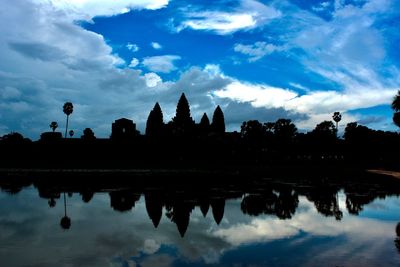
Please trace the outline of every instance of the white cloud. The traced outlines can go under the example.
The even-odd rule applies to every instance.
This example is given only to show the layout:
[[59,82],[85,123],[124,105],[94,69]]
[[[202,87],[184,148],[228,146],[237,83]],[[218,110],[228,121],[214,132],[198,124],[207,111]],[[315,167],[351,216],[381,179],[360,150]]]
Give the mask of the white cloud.
[[135,52],[139,51],[139,48],[137,44],[128,43],[126,46],[130,51]]
[[158,50],[162,49],[162,47],[159,43],[155,42],[151,42],[151,44],[152,48]]
[[287,89],[277,88],[266,85],[256,85],[242,82],[238,81],[234,81],[227,85],[223,90],[219,90],[214,93],[217,97],[228,98],[240,102],[249,102],[255,107],[276,108],[284,106],[286,102],[296,97],[297,93],[294,92]]
[[209,11],[197,11],[193,12],[188,10],[184,12],[185,19],[176,29],[178,32],[186,28],[190,28],[194,30],[198,30],[211,31],[223,35],[232,33],[241,30],[247,30],[264,25],[271,20],[280,17],[281,13],[277,10],[271,7],[265,5],[257,1],[251,0],[242,0],[237,8],[229,12],[217,10]]
[[[267,109],[274,108],[283,108],[288,111],[302,114],[306,114],[309,118],[306,120],[301,120],[296,122],[301,129],[313,129],[316,124],[324,120],[331,120],[332,113],[336,111],[344,112],[358,109],[367,108],[389,103],[398,90],[398,88],[382,88],[381,90],[367,89],[356,91],[345,91],[341,92],[335,91],[310,91],[303,95],[300,95],[294,91],[288,89],[272,87],[264,84],[255,84],[245,83],[234,79],[233,81],[221,89],[214,92],[217,97],[226,98],[239,102],[245,102],[249,103],[256,108],[262,107]],[[345,114],[342,124],[358,120],[357,116]]]
[[111,16],[126,13],[131,10],[138,9],[148,9],[153,10],[162,8],[168,5],[169,0],[127,0],[123,1],[107,0],[97,1],[99,0],[33,0],[34,2],[47,4],[48,2],[52,3],[55,8],[65,11],[69,14],[75,19],[83,19],[90,20],[96,16]]
[[275,45],[264,42],[255,42],[255,43],[251,45],[247,45],[241,44],[238,43],[234,45],[234,50],[235,52],[239,52],[241,53],[249,56],[249,62],[253,62],[258,60],[265,56],[270,54],[276,51],[280,51],[284,49],[283,48]]
[[147,73],[143,76],[145,77],[146,85],[151,88],[154,87],[155,87],[159,84],[162,83],[162,80],[160,76],[159,76],[155,73]]
[[184,21],[180,27],[180,29],[189,28],[196,30],[201,30],[214,31],[219,34],[228,34],[238,30],[255,28],[256,21],[251,14],[233,14],[225,12],[202,12],[200,13],[187,14],[189,18],[196,18]]
[[146,57],[143,59],[142,64],[151,71],[155,72],[168,73],[172,71],[176,70],[176,65],[175,67],[174,62],[181,59],[181,57],[176,55],[162,55],[164,56],[160,56]]
[[129,67],[133,68],[137,66],[139,64],[139,60],[136,58],[132,58],[131,63],[130,61]]

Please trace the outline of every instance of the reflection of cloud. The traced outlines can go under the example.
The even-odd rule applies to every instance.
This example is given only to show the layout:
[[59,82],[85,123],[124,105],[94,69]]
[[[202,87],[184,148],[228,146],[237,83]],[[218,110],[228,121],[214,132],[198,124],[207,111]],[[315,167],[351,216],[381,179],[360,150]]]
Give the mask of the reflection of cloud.
[[291,225],[282,224],[282,221],[278,219],[269,220],[259,219],[254,219],[248,224],[241,224],[235,225],[226,229],[221,229],[214,232],[215,235],[222,238],[226,240],[233,245],[236,246],[249,243],[260,242],[274,239],[278,239],[293,236],[299,233],[299,229]]
[[281,220],[269,217],[260,218],[256,218],[247,223],[241,223],[230,226],[226,228],[215,230],[212,234],[222,238],[234,246],[257,242],[264,242],[277,239],[293,237],[301,232],[304,232],[313,236],[330,236],[335,237],[341,235],[353,236],[351,239],[364,242],[371,241],[377,238],[385,237],[389,238],[393,236],[392,224],[367,218],[362,218],[350,216],[346,217],[339,223],[328,217],[323,217],[317,212],[312,203],[301,197],[303,207],[299,207],[299,211],[303,208],[304,212],[299,212],[290,220]]
[[[180,237],[175,225],[164,216],[156,230],[148,217],[143,198],[137,202],[133,211],[125,213],[118,213],[109,208],[109,195],[97,193],[89,204],[82,204],[80,196],[76,195],[68,199],[68,212],[73,222],[72,227],[68,232],[61,231],[58,224],[60,217],[63,213],[63,205],[58,205],[53,209],[49,209],[45,200],[37,198],[37,192],[33,190],[24,190],[16,197],[0,193],[1,204],[0,209],[0,235],[2,243],[14,245],[24,251],[24,257],[20,257],[19,252],[10,246],[0,250],[0,258],[5,260],[1,263],[7,266],[23,266],[27,263],[39,266],[69,265],[76,266],[136,266],[170,266],[178,257],[189,264],[194,262],[223,265],[228,251],[240,255],[243,243],[250,246],[256,243],[262,245],[283,242],[290,253],[295,253],[300,246],[310,248],[304,258],[311,257],[322,266],[327,262],[333,262],[343,266],[343,262],[350,263],[344,265],[356,265],[357,260],[367,259],[375,262],[384,251],[389,251],[388,246],[393,247],[394,223],[352,216],[345,213],[342,222],[337,222],[332,218],[319,215],[311,202],[307,201],[305,197],[300,197],[300,205],[292,220],[279,220],[272,216],[254,217],[243,215],[240,209],[240,200],[226,201],[224,221],[217,227],[210,212],[205,219],[198,208],[194,209],[185,239]],[[46,255],[46,262],[41,262],[36,255]],[[318,241],[322,237],[329,237],[329,242],[322,243]],[[75,246],[78,239],[80,246]]]
[[174,259],[170,256],[166,254],[159,254],[161,255],[156,255],[152,257],[147,258],[141,262],[140,261],[140,266],[147,267],[165,267],[172,266],[172,263]]
[[143,252],[147,254],[153,254],[159,250],[160,246],[160,244],[156,241],[152,239],[146,239],[144,242]]

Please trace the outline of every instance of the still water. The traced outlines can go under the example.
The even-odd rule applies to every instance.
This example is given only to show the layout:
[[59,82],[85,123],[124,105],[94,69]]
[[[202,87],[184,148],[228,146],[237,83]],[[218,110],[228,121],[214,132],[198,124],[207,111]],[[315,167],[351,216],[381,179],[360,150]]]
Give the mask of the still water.
[[400,239],[396,233],[396,227],[400,220],[400,202],[398,185],[381,186],[379,181],[364,183],[330,183],[324,182],[283,183],[264,180],[246,188],[229,185],[190,191],[172,186],[167,190],[152,186],[138,189],[118,188],[100,188],[94,189],[70,186],[61,187],[27,183],[23,188],[3,184],[0,196],[0,266],[18,266],[400,266]]

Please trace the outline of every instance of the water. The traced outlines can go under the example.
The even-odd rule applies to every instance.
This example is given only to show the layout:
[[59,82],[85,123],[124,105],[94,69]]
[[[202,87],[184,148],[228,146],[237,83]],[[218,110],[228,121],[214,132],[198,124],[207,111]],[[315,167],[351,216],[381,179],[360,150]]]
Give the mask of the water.
[[[133,190],[113,188],[104,188],[93,193],[87,187],[74,190],[74,186],[57,187],[46,184],[29,184],[17,193],[15,187],[4,185],[0,197],[0,266],[246,266],[400,266],[400,254],[395,244],[400,244],[396,234],[396,226],[400,221],[400,203],[398,186],[383,186],[378,183],[315,183],[303,182],[298,184],[273,182],[260,180],[254,185],[243,189],[230,185],[210,188],[206,191],[171,186],[169,190],[152,186]],[[66,215],[70,220],[70,225],[61,226],[60,221]]]

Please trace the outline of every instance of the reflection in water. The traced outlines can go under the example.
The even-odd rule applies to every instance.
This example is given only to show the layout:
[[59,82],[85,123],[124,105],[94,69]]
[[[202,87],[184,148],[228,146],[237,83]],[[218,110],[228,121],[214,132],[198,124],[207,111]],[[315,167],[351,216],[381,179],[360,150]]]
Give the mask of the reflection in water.
[[67,215],[67,209],[66,198],[66,194],[64,191],[63,195],[64,203],[64,216],[62,218],[60,222],[60,225],[63,229],[68,230],[71,226],[71,220]]
[[396,236],[397,236],[395,240],[395,245],[399,253],[400,253],[400,223],[398,223],[396,227]]
[[[400,194],[399,182],[380,178],[379,183],[370,177],[359,179],[329,181],[309,180],[275,180],[258,178],[244,186],[241,182],[203,183],[195,186],[182,183],[157,185],[154,181],[131,184],[115,181],[94,184],[68,181],[55,183],[54,179],[24,178],[7,178],[0,181],[0,187],[6,194],[1,199],[14,198],[25,193],[22,188],[34,186],[40,199],[45,199],[51,209],[32,196],[30,203],[35,205],[37,209],[47,208],[47,213],[52,214],[54,210],[63,208],[64,215],[59,224],[64,229],[71,229],[67,232],[81,241],[81,230],[86,229],[84,234],[89,241],[82,241],[82,250],[91,245],[111,258],[112,264],[104,265],[129,266],[135,262],[143,266],[158,266],[162,263],[179,266],[186,262],[215,265],[267,265],[264,251],[269,251],[285,265],[326,265],[326,259],[336,258],[331,265],[374,265],[384,258],[386,265],[397,266],[400,262],[392,255],[396,247],[400,254],[400,222],[396,228],[396,237],[393,239],[393,226],[383,220],[368,217],[368,205],[378,199],[393,199],[400,203],[396,198],[389,198]],[[0,248],[10,253],[4,242],[16,242],[16,235],[8,234],[10,225],[4,222],[16,217],[11,214],[23,209],[27,217],[30,213],[23,207],[29,203],[19,202],[14,211],[0,213],[0,225],[4,231],[0,236]],[[16,230],[29,236],[44,228],[37,228],[32,233],[15,223]],[[312,257],[317,263],[310,263],[305,255],[308,249],[313,253],[317,250],[322,252]],[[91,265],[102,266],[99,262],[87,264],[67,262],[71,265]],[[45,218],[52,217],[48,215],[41,218],[35,218],[36,224],[44,223]],[[78,240],[68,240],[69,235],[63,235],[62,240],[73,243]],[[129,246],[135,246],[138,251],[132,253],[132,248],[122,251]],[[95,237],[89,238],[91,232],[99,231]],[[62,197],[63,205],[55,205]],[[368,253],[368,262],[361,261]],[[94,261],[93,255],[84,260]],[[175,225],[170,230],[168,221]],[[71,216],[75,223],[71,228]],[[25,264],[9,264],[15,267]],[[146,227],[146,221],[150,224],[152,228]],[[67,210],[67,204],[74,209]],[[99,214],[107,211],[107,216]],[[38,265],[47,266],[39,261]],[[137,245],[135,240],[142,240]],[[374,245],[367,244],[374,240]],[[393,217],[398,222],[400,218]],[[93,221],[100,222],[93,225]]]

